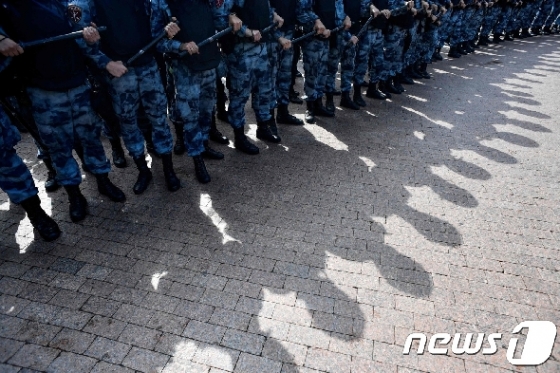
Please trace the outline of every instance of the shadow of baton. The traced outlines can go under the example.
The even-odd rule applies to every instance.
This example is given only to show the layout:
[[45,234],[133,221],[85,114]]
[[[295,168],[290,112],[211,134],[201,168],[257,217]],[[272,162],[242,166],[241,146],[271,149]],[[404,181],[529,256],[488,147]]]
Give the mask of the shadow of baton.
[[[83,36],[83,30],[82,30],[62,35],[47,38],[28,42],[23,42],[17,43],[24,49],[32,47],[39,46],[58,41],[73,39],[77,39]],[[100,32],[106,31],[107,27],[103,26],[100,26],[96,28]]]

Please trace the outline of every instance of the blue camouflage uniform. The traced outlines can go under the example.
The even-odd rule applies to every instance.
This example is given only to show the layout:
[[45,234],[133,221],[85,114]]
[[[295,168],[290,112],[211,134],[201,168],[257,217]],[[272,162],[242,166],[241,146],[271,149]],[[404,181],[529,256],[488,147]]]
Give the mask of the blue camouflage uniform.
[[[128,72],[119,78],[113,77],[107,73],[106,77],[115,112],[120,121],[122,138],[129,153],[133,158],[139,158],[143,156],[145,149],[145,140],[138,123],[138,114],[141,105],[151,125],[152,139],[155,150],[158,154],[170,154],[173,146],[173,140],[167,120],[166,110],[167,106],[167,99],[159,70],[156,61],[151,54],[146,53],[145,57],[134,62],[131,66],[127,66]],[[105,46],[102,35],[101,48],[104,52],[95,57],[95,61],[100,70],[104,70],[106,66],[112,59],[106,51],[107,41]],[[98,21],[101,9],[96,9],[94,0],[89,0],[88,5],[90,9],[91,18],[83,18],[81,23],[88,24],[92,21]],[[153,2],[143,0],[143,9],[151,20]],[[154,29],[154,37],[161,32],[163,28],[159,28],[156,32]],[[113,11],[113,8],[102,9],[106,12]],[[116,29],[111,32],[120,32]],[[127,14],[128,18],[134,16]],[[146,27],[150,27],[149,23]]]
[[[36,59],[44,58],[54,71],[46,76],[29,69],[25,69],[28,80],[27,92],[33,106],[33,115],[41,138],[49,150],[53,165],[57,173],[56,178],[59,185],[79,185],[82,180],[80,169],[72,154],[74,139],[77,138],[83,147],[85,164],[93,174],[107,174],[111,169],[100,140],[101,127],[91,108],[89,87],[86,83],[85,67],[83,63],[83,55],[95,56],[95,47],[88,46],[82,38],[53,44],[32,50],[19,57],[16,63],[26,65],[37,63]],[[43,1],[33,5],[38,0],[31,0],[24,3],[13,3],[4,7],[2,11],[7,12],[10,26],[6,26],[7,31],[14,30],[14,37],[23,41],[28,41],[81,29],[78,24],[79,20],[69,18],[68,5],[81,5],[73,1]],[[23,7],[31,11],[24,15],[14,6]],[[41,22],[41,28],[24,26]],[[64,70],[65,66],[74,68],[70,71]],[[36,65],[39,70],[46,67],[40,65]]]
[[[207,141],[212,121],[213,112],[216,101],[216,67],[200,71],[194,70],[186,61],[192,57],[186,56],[181,58],[172,58],[170,65],[173,72],[176,92],[175,98],[176,102],[175,108],[179,117],[183,123],[184,142],[189,156],[198,156],[205,151],[204,143]],[[152,0],[152,34],[157,35],[168,24],[170,12],[169,7],[165,0]],[[177,56],[182,53],[180,49],[182,42],[190,42],[191,40],[164,39],[158,43],[158,51],[174,56]]]
[[390,23],[385,35],[384,46],[384,60],[383,73],[387,78],[392,77],[402,72],[404,68],[404,54],[405,40],[408,30],[391,22],[393,18],[393,11],[400,9],[405,6],[405,2],[401,0],[389,0],[389,9],[392,13],[389,19]]
[[[335,83],[339,65],[341,63],[341,90],[344,92],[350,91],[351,88],[353,69],[354,71],[355,45],[346,45],[351,37],[351,33],[345,30],[341,30],[330,36],[336,39],[335,45],[329,45],[329,49],[327,61],[327,66],[325,70],[325,92],[330,93],[337,91]],[[341,26],[346,16],[344,9],[344,4],[343,0],[335,0],[336,13],[335,22],[336,27]],[[350,20],[358,22],[360,20]]]
[[[226,57],[230,93],[229,97],[228,118],[233,129],[242,128],[246,123],[244,107],[252,93],[259,95],[258,105],[252,105],[258,120],[264,122],[269,121],[272,117],[270,111],[272,96],[272,80],[270,76],[270,63],[266,43],[254,43],[250,38],[244,37],[248,26],[244,24],[236,35],[236,41],[232,51]],[[220,30],[228,28],[228,17],[234,6],[243,7],[246,0],[224,0],[222,5],[213,7],[216,28]],[[273,12],[271,7],[269,17],[270,25],[273,21]]]
[[[0,105],[0,189],[7,193],[9,198],[13,203],[18,204],[25,200],[38,194],[38,190],[28,169],[21,158],[17,154],[14,147],[21,139],[20,133],[10,122],[8,116]],[[0,56],[0,72],[9,64],[11,59]],[[0,26],[0,35],[7,35]]]
[[546,27],[551,27],[558,18],[560,15],[560,0],[559,0],[554,1],[554,2],[552,10],[545,24]]
[[554,4],[554,0],[543,0],[539,6],[539,10],[533,22],[532,27],[536,29],[539,28],[539,29],[545,25],[546,21],[550,15],[552,11]]
[[[365,73],[369,70],[370,83],[375,83],[386,78],[380,78],[383,73],[384,60],[383,51],[384,38],[382,29],[369,26],[358,42],[356,49],[355,68],[353,78],[355,88],[361,86],[364,82]],[[371,1],[367,0],[361,0],[361,7],[362,17],[369,18],[371,13],[370,8]],[[377,17],[384,17],[382,14]],[[378,9],[381,11],[385,9]]]
[[510,19],[513,13],[513,7],[512,7],[507,3],[502,3],[501,7],[502,11],[501,12],[500,17],[494,28],[494,33],[497,34],[501,34],[508,31],[507,28]]
[[494,5],[486,9],[486,13],[483,20],[481,32],[480,33],[481,37],[487,38],[493,31],[499,19],[500,14],[502,9],[499,5],[494,2]]
[[[306,101],[314,101],[323,97],[326,85],[327,69],[327,64],[329,56],[329,40],[314,36],[306,39],[302,42],[303,61],[305,74],[304,91],[306,96]],[[314,28],[314,23],[319,17],[313,10],[314,0],[299,0],[297,10],[297,16],[299,23],[304,26],[304,32],[309,32]]]

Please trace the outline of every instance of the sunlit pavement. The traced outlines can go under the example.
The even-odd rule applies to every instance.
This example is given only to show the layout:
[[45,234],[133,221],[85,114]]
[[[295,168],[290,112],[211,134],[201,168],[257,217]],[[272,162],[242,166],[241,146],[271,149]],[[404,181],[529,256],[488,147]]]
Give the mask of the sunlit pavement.
[[[368,107],[359,112],[337,109],[336,119],[319,119],[316,124],[302,127],[281,126],[282,145],[261,144],[261,154],[253,157],[216,145],[226,153],[226,161],[207,161],[213,182],[204,186],[197,183],[190,158],[174,159],[184,187],[172,195],[165,188],[159,160],[153,158],[154,182],[142,197],[131,193],[136,174],[133,167],[113,170],[112,179],[127,191],[128,202],[120,205],[99,197],[93,177],[85,173],[83,187],[92,214],[81,224],[71,224],[63,190],[47,195],[41,185],[47,174],[27,134],[19,148],[39,185],[44,208],[59,221],[64,234],[55,244],[38,241],[22,209],[9,203],[5,194],[0,194],[0,311],[0,372],[253,372],[257,373],[482,372],[560,372],[560,336],[548,361],[537,367],[512,366],[505,354],[513,337],[519,339],[514,358],[522,358],[524,336],[511,333],[522,321],[550,321],[560,326],[560,165],[559,158],[560,35],[504,43],[479,50],[476,54],[431,65],[432,80],[423,80],[389,102],[368,101]],[[478,335],[474,334],[471,355],[453,351],[453,336],[462,332],[461,347],[466,333],[484,333],[482,348],[489,348],[489,333],[501,333],[495,354],[474,353]],[[421,332],[428,336],[424,354],[418,354],[419,342],[413,343],[410,355],[402,354],[408,334]],[[432,334],[450,333],[452,341],[435,345],[447,355],[434,355],[427,350]],[[248,121],[253,139],[256,126],[251,112]],[[303,116],[305,107],[292,105],[291,110]],[[219,126],[231,137],[233,131],[223,123]]]

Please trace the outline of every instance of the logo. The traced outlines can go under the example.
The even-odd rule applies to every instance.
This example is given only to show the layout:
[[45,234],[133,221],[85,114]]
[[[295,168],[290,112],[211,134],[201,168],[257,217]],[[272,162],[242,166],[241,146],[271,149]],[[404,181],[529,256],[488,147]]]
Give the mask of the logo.
[[76,24],[80,22],[82,18],[82,9],[79,7],[75,5],[69,5],[67,9],[67,13],[69,18]]
[[[524,329],[528,329],[527,335],[523,349],[519,358],[514,357],[517,348],[518,338],[513,338],[510,340],[506,355],[508,361],[513,365],[526,366],[534,366],[542,364],[551,356],[556,336],[556,326],[552,322],[546,321],[525,321],[516,326],[512,332],[514,334],[518,334]],[[458,333],[453,336],[453,342],[451,348],[451,352],[456,355],[473,355],[480,352],[484,355],[494,355],[498,350],[498,341],[502,339],[502,333],[492,333],[487,336],[488,347],[482,348],[485,338],[485,333],[477,333],[473,346],[473,341],[474,333],[466,333],[461,346],[462,335]],[[449,352],[449,344],[452,338],[450,334],[446,333],[436,333],[430,339],[428,345],[428,352],[433,355],[447,355]],[[425,334],[421,333],[412,333],[407,337],[403,351],[403,355],[409,355],[412,345],[415,340],[419,341],[417,353],[423,355],[427,342],[427,338]]]

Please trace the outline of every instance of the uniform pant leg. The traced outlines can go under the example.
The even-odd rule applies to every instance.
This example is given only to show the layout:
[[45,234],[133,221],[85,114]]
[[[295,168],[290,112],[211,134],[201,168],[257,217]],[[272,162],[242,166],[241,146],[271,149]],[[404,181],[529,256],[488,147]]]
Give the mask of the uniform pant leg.
[[375,83],[386,80],[389,76],[390,70],[387,70],[385,62],[384,50],[385,38],[381,29],[374,29],[371,35],[370,42],[370,54],[371,58],[369,60],[369,68],[370,82]]
[[0,188],[5,192],[13,203],[18,204],[25,200],[38,194],[38,192],[31,175],[28,169],[21,158],[17,154],[14,147],[21,139],[20,135],[16,128],[10,123],[7,116],[0,106]]
[[[279,50],[279,59],[277,77],[276,83],[277,93],[276,97],[278,105],[287,105],[290,103],[289,98],[289,93],[292,82],[292,64],[294,57],[294,47],[286,50],[280,47]],[[285,34],[285,38],[292,39],[293,37],[293,31],[290,31]]]
[[[204,137],[199,125],[201,92],[202,74],[192,70],[184,63],[180,60],[174,60],[173,65],[177,86],[177,92],[176,96],[178,109],[183,123],[184,140],[188,155],[192,157],[200,155],[204,150]],[[213,89],[215,84],[215,79],[213,82]]]
[[311,37],[303,42],[302,48],[304,68],[305,74],[304,91],[307,97],[306,101],[314,101],[323,96],[324,86],[324,81],[321,88],[321,77],[325,75],[323,71],[325,69],[328,58],[328,41],[319,39],[314,37]]
[[217,96],[215,87],[217,78],[216,69],[210,69],[202,72],[201,73],[200,92],[201,90],[199,108],[199,124],[202,134],[203,141],[208,141],[210,129],[211,129],[213,116],[213,111],[216,104],[216,100]]
[[384,40],[385,44],[384,45],[385,49],[384,54],[385,58],[384,71],[387,77],[391,77],[403,71],[404,65],[404,48],[405,38],[407,30],[395,25],[392,25]]
[[134,158],[141,157],[144,153],[144,137],[138,123],[138,119],[140,103],[139,72],[138,68],[133,67],[129,67],[128,72],[119,78],[112,78],[109,82],[109,92],[112,98],[114,110],[121,124],[121,133],[123,141],[130,155]]
[[100,139],[102,127],[102,123],[95,115],[91,106],[90,88],[84,85],[69,91],[70,98],[72,102],[72,115],[75,133],[80,144],[83,150],[83,161],[93,174],[102,174],[110,172],[111,168]]
[[343,41],[340,31],[334,36],[330,37],[336,37],[336,45],[329,45],[328,57],[327,64],[325,71],[325,75],[323,79],[325,80],[325,92],[330,93],[336,91],[336,78],[342,53],[342,45]]
[[72,115],[72,104],[68,91],[56,92],[43,90],[39,88],[29,87],[27,91],[33,107],[33,115],[40,136],[44,144],[48,147],[53,165],[57,173],[56,177],[57,181],[60,185],[79,185],[82,180],[81,173],[78,165],[74,158],[72,153],[75,136]]
[[364,83],[365,75],[368,69],[368,65],[369,57],[371,49],[371,45],[374,33],[376,30],[368,28],[356,46],[355,66],[354,70],[353,79],[354,85],[357,87]]
[[167,105],[167,100],[165,91],[157,65],[154,63],[144,66],[138,70],[140,98],[146,114],[151,124],[152,140],[155,149],[158,154],[167,154],[171,153],[173,146],[173,139],[169,125],[167,121],[167,115],[166,111]]
[[354,71],[355,67],[356,45],[342,41],[343,45],[342,49],[341,64],[341,92],[348,92],[351,90]]

